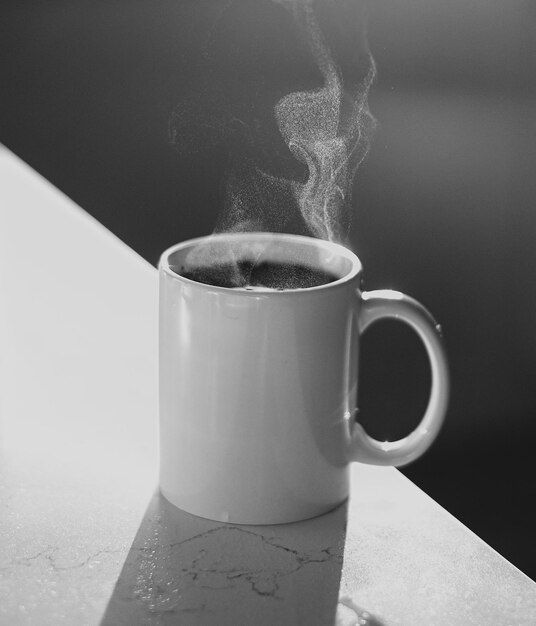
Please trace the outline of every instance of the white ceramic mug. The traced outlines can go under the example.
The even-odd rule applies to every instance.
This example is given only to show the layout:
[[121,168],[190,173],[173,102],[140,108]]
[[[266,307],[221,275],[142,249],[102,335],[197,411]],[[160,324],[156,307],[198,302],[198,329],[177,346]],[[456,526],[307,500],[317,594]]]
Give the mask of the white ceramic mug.
[[[341,245],[309,237],[266,233],[234,233],[196,239],[173,246],[163,253],[160,262],[160,485],[163,495],[176,506],[193,514],[219,521],[249,524],[266,524],[298,521],[327,512],[346,499],[349,492],[349,463],[353,461],[382,465],[404,465],[421,455],[431,444],[442,425],[448,401],[449,381],[447,362],[438,326],[428,311],[416,301],[394,290],[361,292],[361,263],[354,253]],[[418,427],[406,437],[395,442],[380,442],[370,437],[354,419],[357,405],[359,337],[372,322],[390,317],[409,323],[421,339],[429,357],[432,376],[429,404]],[[206,285],[186,278],[173,271],[204,248],[217,258],[232,249],[235,256],[281,262],[299,262],[335,274],[339,279],[317,287],[277,291],[249,291]]]

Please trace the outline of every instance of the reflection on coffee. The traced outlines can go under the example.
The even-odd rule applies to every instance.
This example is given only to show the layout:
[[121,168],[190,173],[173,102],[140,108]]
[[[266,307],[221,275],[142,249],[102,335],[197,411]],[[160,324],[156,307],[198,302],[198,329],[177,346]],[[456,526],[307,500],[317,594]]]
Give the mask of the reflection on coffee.
[[333,273],[299,264],[264,261],[257,263],[250,261],[240,261],[236,264],[217,264],[193,268],[171,267],[173,271],[191,280],[201,283],[220,287],[233,288],[240,288],[245,290],[259,288],[278,290],[289,290],[315,287],[333,282],[340,277]]

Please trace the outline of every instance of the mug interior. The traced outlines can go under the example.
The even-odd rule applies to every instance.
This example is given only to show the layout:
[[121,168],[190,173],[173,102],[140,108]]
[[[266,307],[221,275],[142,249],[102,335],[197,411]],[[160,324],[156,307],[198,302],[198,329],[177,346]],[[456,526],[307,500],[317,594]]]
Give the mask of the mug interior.
[[221,263],[235,263],[246,261],[257,263],[267,262],[299,264],[317,270],[330,272],[339,279],[360,270],[359,260],[350,250],[339,244],[310,237],[272,233],[225,233],[191,240],[170,248],[162,257],[163,263],[176,272],[178,268],[185,270],[195,267],[204,267]]
[[176,274],[189,271],[194,268],[207,267],[223,264],[237,264],[243,262],[259,264],[265,262],[302,265],[311,269],[328,272],[339,280],[357,274],[361,268],[358,258],[350,250],[339,244],[304,236],[274,233],[223,233],[184,242],[171,248],[162,255],[161,264]]

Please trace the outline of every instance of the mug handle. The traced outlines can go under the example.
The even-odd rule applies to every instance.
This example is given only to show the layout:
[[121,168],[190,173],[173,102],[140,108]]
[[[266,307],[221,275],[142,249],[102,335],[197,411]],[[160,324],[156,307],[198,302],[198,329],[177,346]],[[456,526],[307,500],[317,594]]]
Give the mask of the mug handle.
[[413,432],[404,438],[390,442],[381,442],[369,436],[358,422],[354,423],[351,431],[348,449],[348,460],[369,464],[388,466],[400,466],[411,462],[424,453],[435,439],[443,423],[447,408],[449,391],[449,374],[446,354],[442,340],[441,329],[427,309],[417,301],[400,292],[392,290],[375,290],[357,295],[363,300],[358,320],[358,327],[360,335],[374,322],[380,319],[391,318],[403,321],[415,330],[425,346],[431,366],[431,389],[429,401],[422,420]]

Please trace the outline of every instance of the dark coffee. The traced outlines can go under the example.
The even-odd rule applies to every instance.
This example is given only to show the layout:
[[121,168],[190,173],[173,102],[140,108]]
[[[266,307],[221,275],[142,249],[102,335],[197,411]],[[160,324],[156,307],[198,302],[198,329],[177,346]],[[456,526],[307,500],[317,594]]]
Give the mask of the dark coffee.
[[173,271],[193,281],[210,285],[229,288],[241,288],[245,289],[259,287],[280,290],[287,290],[314,287],[330,283],[336,280],[340,277],[329,272],[294,263],[283,263],[268,261],[256,263],[249,261],[240,261],[236,265],[228,264],[218,264],[196,268],[170,267]]

